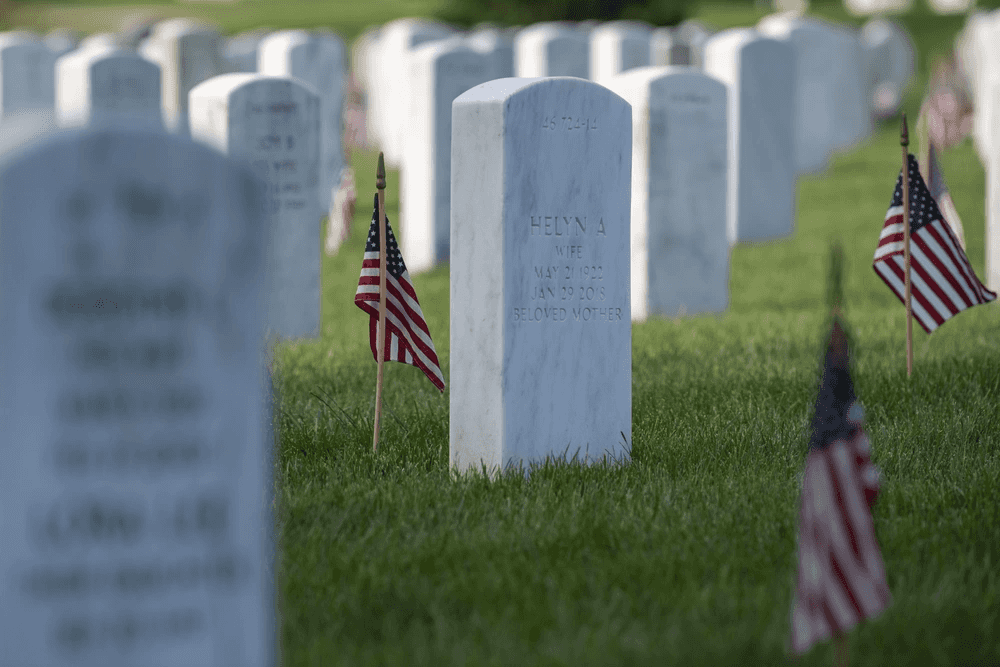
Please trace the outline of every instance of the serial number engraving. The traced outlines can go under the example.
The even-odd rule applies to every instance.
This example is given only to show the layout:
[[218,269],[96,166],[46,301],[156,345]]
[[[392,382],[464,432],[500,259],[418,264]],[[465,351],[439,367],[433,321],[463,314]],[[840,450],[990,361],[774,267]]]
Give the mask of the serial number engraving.
[[551,130],[563,130],[567,131],[576,130],[598,130],[597,118],[565,116],[544,116],[542,119],[542,129]]

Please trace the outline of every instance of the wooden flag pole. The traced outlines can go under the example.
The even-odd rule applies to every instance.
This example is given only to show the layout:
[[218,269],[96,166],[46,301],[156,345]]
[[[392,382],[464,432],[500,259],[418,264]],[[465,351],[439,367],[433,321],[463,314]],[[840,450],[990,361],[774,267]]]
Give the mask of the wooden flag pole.
[[385,332],[386,300],[386,264],[387,242],[385,204],[385,190],[386,184],[384,160],[384,155],[380,151],[378,161],[376,182],[378,203],[379,225],[379,314],[377,334],[377,375],[376,398],[374,419],[373,452],[377,451],[377,446],[379,437],[382,402],[382,393],[386,336]]
[[901,125],[901,140],[903,164],[902,173],[903,220],[904,242],[904,268],[905,290],[906,324],[906,350],[907,376],[911,378],[913,361],[912,320],[911,287],[910,258],[910,211],[908,155],[908,130],[905,111],[903,111]]

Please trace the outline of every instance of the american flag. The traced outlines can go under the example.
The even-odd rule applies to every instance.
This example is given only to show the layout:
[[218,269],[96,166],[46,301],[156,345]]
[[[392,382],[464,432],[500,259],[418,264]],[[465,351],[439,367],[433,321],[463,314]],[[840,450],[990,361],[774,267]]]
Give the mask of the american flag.
[[[968,308],[995,300],[997,295],[986,288],[977,278],[966,256],[921,177],[915,156],[909,154],[911,289],[911,301],[913,316],[923,329],[929,334],[954,315]],[[873,268],[900,300],[905,303],[903,230],[902,173],[900,174],[874,257]]]
[[928,187],[931,196],[941,211],[944,219],[951,229],[964,253],[965,247],[964,230],[959,216],[955,208],[938,162],[936,146],[932,143],[927,146],[927,161],[925,165],[926,175],[925,181]]
[[802,484],[799,529],[797,585],[791,615],[791,651],[796,654],[806,653],[815,643],[846,632],[863,620],[880,614],[891,602],[880,551],[874,532],[871,509],[879,491],[879,475],[870,458],[870,443],[863,428],[863,410],[856,397],[849,371],[847,339],[841,323],[835,318],[826,357]]
[[[435,386],[443,392],[445,384],[431,337],[388,219],[386,217],[386,228],[388,243],[386,255],[388,268],[386,279],[386,325],[389,340],[385,346],[385,360],[397,361],[415,366],[421,369]],[[370,341],[373,357],[377,361],[377,343],[379,311],[379,236],[378,199],[377,195],[355,300],[356,305],[370,315]]]

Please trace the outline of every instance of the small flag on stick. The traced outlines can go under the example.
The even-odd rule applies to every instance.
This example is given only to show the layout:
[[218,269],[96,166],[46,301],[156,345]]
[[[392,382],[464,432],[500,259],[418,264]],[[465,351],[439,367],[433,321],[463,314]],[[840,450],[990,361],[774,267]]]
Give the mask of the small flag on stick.
[[[791,617],[791,651],[798,655],[805,654],[815,643],[836,637],[839,663],[846,664],[846,633],[864,619],[875,617],[887,608],[891,601],[880,550],[874,532],[871,510],[879,491],[878,473],[870,458],[870,443],[863,428],[863,410],[856,397],[849,369],[848,340],[835,299],[832,330],[828,345],[801,490],[797,582]],[[839,279],[839,258],[834,256],[833,279]],[[841,295],[839,286],[831,286],[831,295]]]
[[[910,251],[912,302],[913,316],[928,335],[954,315],[968,308],[995,300],[997,295],[989,290],[978,280],[960,243],[951,230],[920,174],[916,157],[908,154],[909,166],[908,173],[910,213]],[[873,261],[873,269],[904,304],[903,210],[903,175],[901,171],[885,220]]]
[[[400,362],[418,367],[440,391],[444,391],[445,384],[431,336],[388,219],[386,217],[386,227],[388,240],[386,264],[388,268],[386,275],[386,335],[384,360]],[[379,267],[378,199],[377,195],[355,300],[356,305],[370,315],[370,341],[374,359],[378,361],[377,345],[378,341]]]

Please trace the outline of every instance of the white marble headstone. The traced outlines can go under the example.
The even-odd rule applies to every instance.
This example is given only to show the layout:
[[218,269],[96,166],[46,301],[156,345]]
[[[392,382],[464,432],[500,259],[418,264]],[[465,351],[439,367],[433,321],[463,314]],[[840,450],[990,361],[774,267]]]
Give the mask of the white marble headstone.
[[489,80],[514,77],[514,62],[513,39],[510,33],[493,27],[482,27],[468,36],[466,43],[470,48],[487,56],[491,59],[492,67]]
[[612,77],[627,70],[650,65],[652,29],[649,25],[631,21],[611,21],[599,25],[592,30],[590,36],[589,68],[591,80],[603,84]]
[[913,0],[844,0],[844,5],[848,12],[855,16],[862,16],[892,14],[904,13],[909,11],[913,4]]
[[82,36],[80,32],[72,29],[64,28],[60,28],[51,31],[46,35],[44,40],[46,44],[57,58],[75,49],[81,40]]
[[589,35],[570,24],[558,23],[537,23],[523,29],[517,33],[514,40],[515,70],[516,77],[536,77],[570,76],[588,79],[590,76],[589,53]]
[[374,55],[375,65],[372,80],[368,86],[368,102],[373,110],[375,125],[378,129],[374,135],[378,140],[388,166],[400,167],[410,120],[406,115],[409,102],[409,59],[414,49],[423,44],[453,36],[454,30],[446,25],[420,19],[405,18],[393,21],[384,25]]
[[790,235],[794,226],[796,169],[794,131],[795,87],[795,51],[790,43],[765,37],[751,29],[730,29],[715,34],[706,42],[704,52],[704,72],[726,83],[729,101],[728,169],[729,173],[727,228],[730,242],[776,239]]
[[110,49],[127,48],[123,44],[120,36],[114,33],[108,32],[102,32],[89,35],[81,40],[76,50],[94,49],[103,50]]
[[54,77],[55,55],[44,43],[31,33],[21,32],[0,33],[0,120],[12,114],[33,113],[53,114],[55,90]]
[[161,69],[161,98],[164,123],[166,128],[181,135],[189,135],[188,100],[190,91],[201,82],[225,72],[227,68],[222,58],[219,34],[212,27],[187,19],[170,19],[156,25],[151,35],[141,46],[139,54],[159,65]]
[[861,31],[862,47],[865,55],[866,81],[868,87],[869,103],[876,117],[883,118],[890,117],[896,114],[902,104],[904,96],[914,74],[915,60],[915,51],[914,46],[904,28],[895,22],[882,18],[877,18],[866,22]]
[[781,40],[788,40],[795,49],[795,105],[794,114],[796,163],[798,173],[815,173],[825,169],[833,152],[849,148],[868,137],[874,131],[865,78],[864,56],[859,37],[855,30],[812,17],[800,16],[792,12],[767,16],[758,23],[757,30],[763,34]]
[[684,66],[691,65],[691,47],[681,41],[675,30],[669,27],[660,27],[653,30],[651,37],[651,45],[650,64],[654,66],[680,65]]
[[356,38],[351,47],[350,68],[362,96],[358,101],[363,106],[365,131],[368,141],[375,145],[383,145],[382,139],[379,134],[378,121],[376,117],[376,108],[373,103],[372,82],[377,81],[377,73],[376,69],[381,30],[380,26],[366,31]]
[[272,32],[270,28],[259,28],[257,29],[243,32],[226,39],[223,46],[223,57],[227,64],[230,72],[244,72],[248,73],[257,72],[258,58],[258,47],[263,39]]
[[53,136],[0,168],[0,378],[0,447],[5,461],[0,468],[0,642],[5,666],[100,667],[111,665],[175,665],[215,667],[221,662],[249,667],[270,667],[276,658],[271,399],[264,368],[263,266],[267,243],[261,184],[250,171],[207,148],[165,132],[118,129],[95,132],[76,130]]
[[631,224],[631,313],[633,321],[642,321],[653,315],[672,317],[724,311],[728,304],[730,247],[726,227],[727,151],[727,112],[726,85],[688,66],[638,68],[610,79],[607,86],[631,104],[633,129]]
[[406,115],[408,122],[400,181],[400,210],[398,234],[408,270],[412,274],[430,269],[436,264],[449,261],[449,227],[451,181],[452,103],[460,94],[491,79],[492,65],[490,58],[467,47],[459,37],[419,46],[410,57],[410,104]]
[[76,50],[60,58],[56,65],[56,122],[62,127],[85,126],[89,124],[114,124],[122,121],[134,123],[142,122],[162,128],[160,70],[158,66],[130,51],[91,48]]
[[[706,41],[714,34],[714,30],[708,26],[696,20],[689,19],[680,23],[673,32],[677,45],[686,47],[689,60],[685,62],[675,62],[670,64],[688,64],[699,68],[703,66],[703,52]],[[677,50],[678,58],[682,57],[682,51]]]
[[621,97],[592,82],[566,77],[539,79],[502,79],[477,86],[456,99],[453,110],[450,300],[450,465],[461,471],[504,468],[562,457],[588,463],[608,459],[627,459],[631,441],[631,347],[629,229],[631,150],[631,108]]
[[341,170],[345,163],[342,141],[345,80],[346,73],[345,48],[342,40],[334,34],[312,34],[303,30],[289,30],[272,33],[261,41],[258,51],[258,70],[261,74],[295,77],[312,85],[320,97],[320,166],[318,194],[320,210],[328,210],[332,194],[339,184]]
[[318,336],[320,323],[320,212],[317,195],[319,164],[320,101],[315,89],[298,79],[248,73],[232,73],[213,78],[195,87],[190,94],[191,136],[205,142],[235,158],[250,163],[267,184],[273,265],[269,267],[269,325],[273,334],[287,339]]

